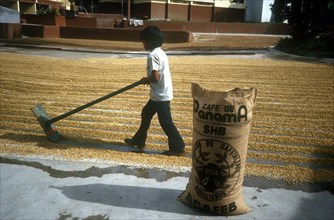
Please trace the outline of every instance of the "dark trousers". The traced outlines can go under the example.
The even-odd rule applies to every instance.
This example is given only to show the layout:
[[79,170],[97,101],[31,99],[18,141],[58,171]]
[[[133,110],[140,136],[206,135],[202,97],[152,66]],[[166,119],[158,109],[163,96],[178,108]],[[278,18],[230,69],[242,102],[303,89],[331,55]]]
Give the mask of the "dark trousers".
[[157,102],[149,100],[142,110],[141,117],[141,124],[138,130],[132,139],[139,146],[144,146],[147,138],[147,132],[150,126],[151,120],[156,112],[158,115],[159,123],[167,136],[168,140],[169,150],[180,151],[184,149],[185,145],[183,140],[174,124],[172,120],[170,109],[170,101],[161,102]]

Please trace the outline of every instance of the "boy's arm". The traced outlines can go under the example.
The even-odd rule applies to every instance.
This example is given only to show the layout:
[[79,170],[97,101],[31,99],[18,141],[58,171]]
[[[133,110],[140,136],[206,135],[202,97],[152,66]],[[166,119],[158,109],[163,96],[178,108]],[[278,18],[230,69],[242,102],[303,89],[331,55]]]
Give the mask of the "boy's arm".
[[159,71],[155,70],[152,70],[151,75],[150,77],[143,77],[141,80],[143,85],[144,84],[149,85],[151,83],[153,83],[159,81],[160,78]]

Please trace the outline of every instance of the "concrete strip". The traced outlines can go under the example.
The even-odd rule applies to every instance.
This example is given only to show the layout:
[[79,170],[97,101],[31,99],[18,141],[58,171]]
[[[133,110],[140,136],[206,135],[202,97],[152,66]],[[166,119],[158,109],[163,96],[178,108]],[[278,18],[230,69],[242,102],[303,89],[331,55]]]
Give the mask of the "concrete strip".
[[[188,182],[188,177],[174,175],[164,179],[146,175],[149,168],[128,167],[124,169],[134,169],[137,173],[127,174],[116,165],[88,162],[75,162],[54,160],[50,159],[12,158],[16,162],[11,164],[3,160],[0,166],[1,172],[1,206],[0,219],[208,219],[222,219],[222,217],[208,215],[192,209],[177,201],[177,197],[185,188]],[[281,189],[262,189],[255,187],[244,187],[244,196],[247,204],[251,207],[253,211],[244,215],[227,217],[230,219],[331,219],[334,215],[334,196],[326,191],[314,193]],[[162,176],[166,171],[158,170]]]
[[194,37],[202,35],[207,35],[220,36],[218,35],[227,36],[247,36],[264,37],[274,37],[289,38],[292,36],[290,35],[281,35],[265,34],[253,34],[237,33],[211,33],[193,32]]
[[[92,58],[102,58],[115,57],[126,58],[141,57],[145,58],[149,54],[145,51],[130,51],[108,50],[103,50],[84,48],[73,48],[52,46],[36,45],[15,44],[3,43],[0,46],[0,52],[8,52],[41,56],[65,58],[75,59]],[[269,59],[284,60],[306,62],[321,63],[334,64],[334,58],[321,58],[305,57],[284,53],[272,48],[260,50],[223,50],[207,51],[203,50],[199,51],[166,51],[167,56],[217,56],[229,58],[258,59]]]

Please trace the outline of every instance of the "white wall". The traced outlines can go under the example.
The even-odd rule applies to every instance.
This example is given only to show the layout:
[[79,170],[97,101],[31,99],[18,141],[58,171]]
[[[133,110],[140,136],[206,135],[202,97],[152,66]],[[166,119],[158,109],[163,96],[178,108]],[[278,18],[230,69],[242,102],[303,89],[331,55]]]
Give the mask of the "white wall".
[[271,20],[272,13],[271,12],[271,7],[270,5],[274,3],[274,0],[247,0],[246,3],[246,10],[245,21],[250,22],[270,22]]
[[271,5],[272,4],[274,3],[274,0],[264,0],[263,3],[262,15],[261,22],[271,22],[272,18]]
[[0,6],[0,23],[20,23],[20,13],[14,10],[4,7]]

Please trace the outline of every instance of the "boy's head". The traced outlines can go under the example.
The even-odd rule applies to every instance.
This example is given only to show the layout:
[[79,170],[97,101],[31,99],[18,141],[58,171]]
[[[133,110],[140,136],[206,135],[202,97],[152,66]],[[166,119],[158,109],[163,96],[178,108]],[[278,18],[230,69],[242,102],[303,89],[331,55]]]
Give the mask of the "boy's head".
[[141,32],[140,37],[144,45],[144,48],[147,50],[152,50],[158,47],[162,47],[161,46],[163,42],[163,34],[161,30],[158,27],[154,26],[148,26]]

